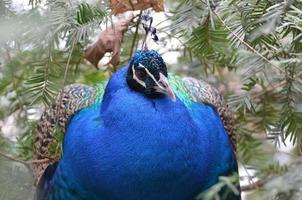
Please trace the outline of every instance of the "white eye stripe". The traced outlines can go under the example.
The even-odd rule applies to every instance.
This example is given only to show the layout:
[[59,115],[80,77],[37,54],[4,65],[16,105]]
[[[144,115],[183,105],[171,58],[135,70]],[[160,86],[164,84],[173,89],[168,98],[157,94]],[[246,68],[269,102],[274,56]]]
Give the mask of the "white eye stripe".
[[157,83],[157,81],[153,75],[154,74],[151,74],[149,70],[146,68],[145,69],[148,75],[152,78],[155,83]]
[[138,67],[141,68],[147,69],[146,68],[146,67],[140,63],[139,63]]
[[156,81],[154,77],[146,67],[140,63],[139,62],[139,67],[144,68],[148,75],[155,81]]
[[[139,67],[145,69],[145,70],[147,74],[156,84],[159,88],[164,89],[162,85],[160,84],[159,83],[154,76],[145,66],[140,63],[139,62]],[[133,77],[134,81],[135,80],[141,85],[146,88],[146,86],[145,82],[141,80],[137,77],[135,72],[134,65],[132,65]]]
[[133,77],[133,79],[139,83],[141,85],[146,88],[146,86],[145,82],[139,79],[136,75],[135,68],[134,70],[134,65],[132,65]]
[[139,63],[140,68],[141,67],[145,67],[144,68],[149,76],[152,78],[150,79],[154,79],[153,80],[159,88],[164,89],[162,85],[160,84],[159,83],[155,78],[153,74],[151,74],[151,73],[146,67]]
[[139,62],[139,66],[145,69],[146,72],[157,85],[158,87],[162,87],[155,78],[153,74],[143,65],[140,63]]

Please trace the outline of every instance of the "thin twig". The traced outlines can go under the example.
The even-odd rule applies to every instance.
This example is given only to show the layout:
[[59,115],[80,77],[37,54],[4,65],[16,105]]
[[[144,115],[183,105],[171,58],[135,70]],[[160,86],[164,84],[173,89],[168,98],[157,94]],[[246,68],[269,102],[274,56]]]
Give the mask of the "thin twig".
[[[69,68],[72,55],[76,42],[77,32],[76,35],[73,41],[70,52],[68,58],[65,68],[63,80],[63,87],[61,88],[64,88],[66,84],[67,76]],[[59,98],[59,105],[62,105],[61,104],[63,97],[63,92],[61,92]],[[59,111],[59,106],[57,108],[57,114]],[[56,123],[58,123],[57,121]]]
[[5,158],[9,160],[10,160],[21,163],[25,165],[29,165],[28,164],[26,161],[15,158],[13,156],[7,155],[1,152],[0,151],[0,155]]
[[[282,81],[277,83],[278,84],[272,85],[269,89],[259,92],[260,93],[255,93],[251,96],[254,98],[258,98],[276,89],[285,85],[286,85],[287,81],[285,80]],[[296,74],[294,79],[300,77],[302,75],[302,71]],[[289,76],[288,78],[290,78]]]
[[249,173],[246,167],[243,165],[243,167],[248,177],[248,182],[249,180],[250,185],[255,185],[255,182]]
[[[116,30],[115,25],[113,21],[112,15],[110,15],[111,25],[111,27],[114,33],[115,38],[117,34],[116,35]],[[110,62],[108,63],[109,65],[111,70],[112,70],[111,72],[113,73],[117,71],[117,66],[110,64]],[[112,57],[111,59],[117,54],[114,54],[114,49],[112,53]],[[116,45],[114,44],[113,50]],[[120,51],[119,49],[118,51]],[[115,39],[116,41],[116,38]]]
[[138,16],[138,21],[137,21],[135,33],[132,41],[131,49],[129,57],[129,61],[131,59],[134,49],[137,36],[138,36],[138,31],[141,20],[142,10],[141,10]]
[[270,92],[271,91],[283,86],[287,83],[286,82],[285,80],[280,82],[279,82],[276,84],[271,86],[269,89],[261,91],[262,92],[255,93],[251,96],[254,98],[258,98]]
[[242,186],[240,186],[240,190],[243,191],[248,191],[256,189],[258,189],[263,186],[263,182],[260,180],[258,180],[248,185]]
[[22,160],[14,157],[10,155],[5,154],[1,152],[0,151],[0,156],[1,156],[9,160],[23,164],[27,166],[35,163],[42,163],[49,162],[50,160],[46,158],[47,159],[33,160]]
[[26,163],[31,164],[41,163],[45,163],[50,162],[50,159],[46,158],[42,159],[36,160],[27,160]]
[[78,37],[78,32],[76,32],[76,35],[72,44],[72,45],[69,56],[68,57],[68,58],[65,68],[63,80],[63,87],[65,86],[67,78],[67,76],[69,68],[72,55],[72,54],[74,50],[75,45],[77,40],[76,38]]

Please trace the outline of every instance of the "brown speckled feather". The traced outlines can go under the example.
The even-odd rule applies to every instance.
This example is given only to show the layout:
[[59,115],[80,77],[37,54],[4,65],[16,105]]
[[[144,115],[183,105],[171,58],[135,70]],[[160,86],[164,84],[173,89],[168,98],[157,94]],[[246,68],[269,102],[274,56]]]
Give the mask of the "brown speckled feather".
[[35,138],[34,145],[34,150],[33,157],[35,160],[39,160],[48,158],[50,162],[36,163],[33,166],[35,178],[35,184],[36,184],[49,164],[56,162],[60,158],[56,157],[50,157],[49,152],[49,147],[51,143],[55,141],[54,134],[55,128],[58,127],[65,132],[66,127],[68,123],[69,118],[75,114],[78,111],[91,105],[95,103],[103,93],[104,89],[104,84],[100,84],[95,87],[92,87],[80,84],[74,84],[67,86],[59,93],[51,107],[45,109],[37,125]]
[[206,82],[204,81],[189,77],[186,77],[182,79],[184,81],[185,85],[189,91],[194,102],[202,102],[204,103],[213,105],[216,109],[223,123],[225,128],[227,131],[233,146],[234,151],[236,151],[236,131],[235,127],[233,114],[231,110],[229,109],[227,104],[224,102],[223,98],[218,91],[218,90]]

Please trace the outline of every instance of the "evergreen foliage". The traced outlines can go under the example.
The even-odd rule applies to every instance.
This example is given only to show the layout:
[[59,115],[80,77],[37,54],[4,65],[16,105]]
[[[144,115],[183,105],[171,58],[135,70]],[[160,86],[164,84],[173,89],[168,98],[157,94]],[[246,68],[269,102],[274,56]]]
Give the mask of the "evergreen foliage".
[[[248,164],[259,170],[263,179],[272,175],[282,173],[285,168],[280,166],[271,159],[264,162],[268,154],[264,149],[268,145],[261,138],[272,140],[278,145],[289,139],[292,144],[301,144],[302,140],[302,27],[302,3],[298,0],[281,1],[253,0],[179,0],[167,2],[169,25],[156,31],[168,33],[165,40],[176,38],[184,45],[176,50],[181,53],[178,66],[170,69],[180,73],[197,76],[206,76],[212,74],[220,80],[217,85],[226,85],[225,97],[235,112],[237,129],[239,136],[238,140],[239,161],[243,164]],[[97,33],[111,21],[109,7],[105,1],[97,1],[90,3],[79,1],[48,0],[44,3],[39,0],[30,0],[31,9],[22,11],[16,11],[10,0],[2,0],[0,4],[0,23],[5,31],[0,30],[0,97],[1,101],[0,114],[0,120],[5,121],[8,116],[16,116],[19,135],[19,158],[30,159],[33,144],[32,137],[35,125],[42,107],[50,104],[57,93],[67,84],[77,82],[93,84],[108,77],[108,73],[103,71],[97,71],[83,59],[82,53],[93,40]],[[133,48],[137,48],[139,38],[143,30],[139,29],[137,38],[136,29],[137,16],[125,36],[122,51],[122,63],[127,62]],[[237,83],[241,89],[236,91],[227,87],[229,74],[238,78]],[[208,195],[215,197],[214,191],[228,183],[223,177],[221,182]],[[270,166],[265,169],[259,166]],[[53,150],[57,152],[58,145]]]

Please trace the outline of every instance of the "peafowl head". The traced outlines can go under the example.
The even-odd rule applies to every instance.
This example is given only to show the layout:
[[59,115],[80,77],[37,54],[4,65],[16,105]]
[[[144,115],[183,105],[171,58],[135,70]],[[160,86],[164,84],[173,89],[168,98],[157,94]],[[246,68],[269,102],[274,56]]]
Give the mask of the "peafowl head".
[[175,94],[169,84],[168,79],[168,75],[166,66],[164,61],[160,55],[154,50],[148,50],[144,51],[137,51],[131,60],[128,67],[127,78],[127,83],[131,89],[144,94],[148,97],[153,98],[158,98],[167,95],[174,101],[176,100]]

